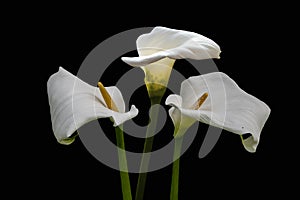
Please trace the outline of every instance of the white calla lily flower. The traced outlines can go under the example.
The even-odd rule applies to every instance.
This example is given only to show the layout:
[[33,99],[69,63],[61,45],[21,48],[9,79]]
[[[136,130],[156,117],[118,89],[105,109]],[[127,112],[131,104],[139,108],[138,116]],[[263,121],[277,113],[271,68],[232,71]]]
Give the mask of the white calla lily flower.
[[122,57],[122,60],[128,64],[135,67],[142,67],[145,74],[145,82],[150,96],[161,96],[164,92],[168,82],[172,68],[176,59],[187,59],[185,58],[200,60],[202,59],[219,58],[220,48],[215,42],[208,38],[197,33],[161,27],[155,27],[150,33],[139,36],[137,40],[137,50],[140,57]]
[[[262,101],[242,90],[230,77],[223,73],[218,72],[192,77],[182,82],[181,86],[180,95],[170,95],[166,100],[166,104],[173,107],[168,111],[175,127],[175,137],[179,137],[183,135],[190,126],[197,121],[198,121],[241,135],[245,149],[250,152],[255,152],[260,138],[260,134],[264,125],[270,114],[270,108]],[[252,134],[247,138],[243,139],[243,134]]]
[[99,88],[89,85],[61,67],[60,67],[58,72],[52,75],[47,82],[47,88],[50,107],[50,111],[53,131],[58,142],[64,144],[71,144],[74,140],[73,133],[83,125],[93,120],[100,118],[110,118],[114,121],[114,126],[118,126],[137,115],[138,111],[133,104],[129,112],[125,112],[125,104],[121,93],[117,87],[105,87],[105,89],[101,83],[98,83]]

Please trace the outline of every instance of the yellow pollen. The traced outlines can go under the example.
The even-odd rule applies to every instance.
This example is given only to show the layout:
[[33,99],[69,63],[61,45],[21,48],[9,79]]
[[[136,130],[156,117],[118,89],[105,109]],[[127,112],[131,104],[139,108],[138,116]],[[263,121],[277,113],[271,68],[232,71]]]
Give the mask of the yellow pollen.
[[105,88],[101,82],[98,82],[98,86],[105,102],[108,108],[114,111],[118,112],[118,110],[114,102],[108,92]]
[[208,93],[205,93],[197,100],[195,110],[199,109],[204,102],[207,98],[208,97]]

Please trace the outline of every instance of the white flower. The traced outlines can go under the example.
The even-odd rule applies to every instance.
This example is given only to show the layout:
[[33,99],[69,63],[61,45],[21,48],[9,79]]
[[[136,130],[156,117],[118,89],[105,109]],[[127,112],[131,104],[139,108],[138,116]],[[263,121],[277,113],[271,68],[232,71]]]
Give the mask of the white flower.
[[98,84],[101,90],[101,93],[98,87],[94,87],[84,82],[72,74],[61,67],[60,67],[58,72],[52,75],[47,82],[47,88],[50,107],[50,111],[53,131],[59,143],[66,144],[71,144],[74,140],[73,134],[78,128],[91,121],[100,118],[106,118],[110,117],[114,122],[114,126],[118,126],[128,120],[134,117],[138,114],[138,111],[133,104],[129,112],[125,112],[125,105],[121,93],[117,87],[108,87],[104,88],[100,83]]
[[157,96],[162,95],[166,86],[167,86],[172,68],[176,59],[183,59],[187,58],[199,60],[213,58],[219,58],[220,48],[216,43],[208,38],[197,33],[161,27],[155,27],[150,33],[139,36],[137,40],[137,50],[140,57],[122,57],[122,60],[131,66],[140,67],[144,70],[145,76],[145,82],[150,96]]
[[215,72],[207,74],[192,77],[182,82],[181,87],[180,95],[170,95],[166,100],[166,104],[173,107],[168,111],[175,127],[175,136],[179,137],[183,135],[188,128],[194,123],[198,121],[241,135],[241,136],[247,133],[251,133],[251,136],[243,140],[243,144],[246,150],[250,152],[255,152],[260,138],[260,134],[265,123],[270,113],[270,108],[263,102],[242,90],[232,79],[225,74],[220,72]]

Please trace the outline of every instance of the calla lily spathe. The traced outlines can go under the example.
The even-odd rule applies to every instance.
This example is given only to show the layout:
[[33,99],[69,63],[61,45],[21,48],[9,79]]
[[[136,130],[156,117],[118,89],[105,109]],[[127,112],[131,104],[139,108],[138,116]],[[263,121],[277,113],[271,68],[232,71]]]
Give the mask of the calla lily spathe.
[[[264,125],[270,114],[270,108],[263,102],[242,90],[230,77],[223,73],[218,72],[192,77],[182,82],[181,86],[180,95],[170,95],[166,100],[166,104],[173,107],[168,111],[175,127],[175,137],[183,135],[190,126],[197,121],[199,121],[213,126],[218,127],[237,134],[242,135],[250,132],[251,136],[243,140],[243,144],[246,150],[250,152],[255,152],[260,138],[260,134]],[[206,99],[203,103],[200,108],[197,107],[200,97],[204,94],[208,94]]]
[[135,67],[142,67],[145,74],[145,82],[150,96],[161,95],[160,90],[163,90],[167,86],[172,68],[176,59],[183,59],[187,58],[199,60],[213,58],[219,58],[220,48],[215,42],[208,38],[197,33],[161,27],[155,27],[150,33],[139,36],[137,40],[137,50],[140,57],[122,57],[122,60],[128,64]]
[[53,131],[59,143],[66,144],[71,144],[74,140],[73,134],[78,128],[91,121],[100,118],[110,118],[114,121],[114,126],[118,126],[137,115],[138,111],[133,104],[129,112],[125,112],[125,104],[121,93],[117,87],[104,87],[109,94],[118,111],[113,110],[108,107],[98,87],[94,87],[86,83],[61,67],[60,67],[58,72],[52,75],[47,82],[47,88],[50,107],[50,111]]

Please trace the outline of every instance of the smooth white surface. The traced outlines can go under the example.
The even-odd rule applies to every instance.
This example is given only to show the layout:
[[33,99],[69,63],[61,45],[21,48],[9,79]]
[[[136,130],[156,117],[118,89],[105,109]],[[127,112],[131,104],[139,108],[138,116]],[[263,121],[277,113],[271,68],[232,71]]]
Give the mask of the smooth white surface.
[[[264,125],[270,114],[270,108],[262,101],[242,90],[230,77],[223,73],[217,72],[208,74],[192,77],[182,82],[181,87],[180,96],[176,95],[170,95],[166,100],[166,104],[172,106],[169,112],[175,127],[179,135],[184,133],[194,122],[199,121],[241,135],[248,133],[252,135],[243,141],[243,144],[246,150],[250,152],[255,152],[260,138],[260,134]],[[197,110],[194,109],[197,101],[205,91],[208,93],[208,97],[201,107]]]
[[69,144],[74,140],[67,140],[75,131],[83,125],[93,120],[100,118],[104,118],[111,117],[114,122],[114,126],[117,126],[134,117],[138,114],[138,111],[133,104],[129,112],[125,112],[125,104],[121,93],[117,87],[105,87],[118,108],[120,112],[116,112],[108,109],[98,87],[94,87],[84,82],[72,74],[61,67],[60,67],[58,72],[52,75],[47,82],[47,88],[49,101],[52,126],[55,136],[60,143],[65,144]]

